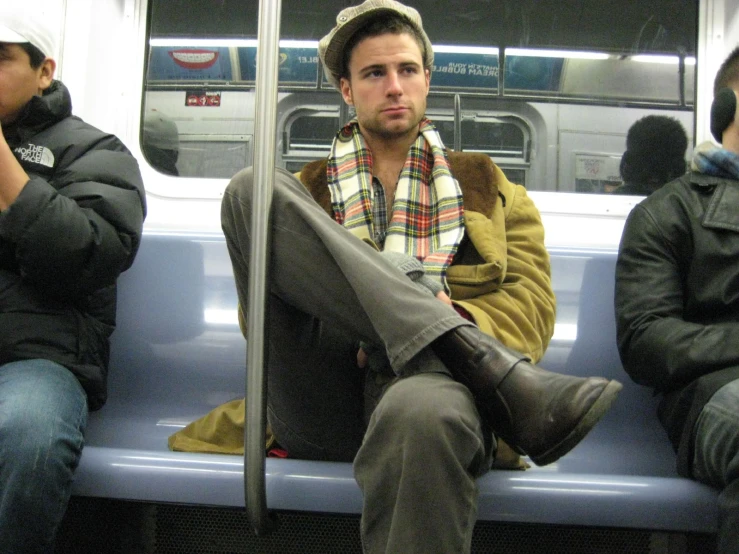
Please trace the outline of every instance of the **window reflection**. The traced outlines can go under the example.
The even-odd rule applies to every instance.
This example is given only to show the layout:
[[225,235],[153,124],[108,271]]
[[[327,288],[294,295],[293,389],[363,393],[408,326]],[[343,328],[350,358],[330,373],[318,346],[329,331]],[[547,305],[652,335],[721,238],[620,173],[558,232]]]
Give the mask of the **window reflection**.
[[[574,0],[529,2],[501,0],[494,11],[483,2],[409,0],[421,13],[436,53],[428,111],[448,147],[487,153],[512,179],[532,190],[606,194],[622,184],[619,167],[629,126],[649,114],[674,117],[691,133],[695,93],[697,1],[651,0],[639,3],[626,17],[619,6],[599,3],[597,9]],[[253,145],[258,2],[250,0],[153,0],[150,4],[149,50],[142,114],[156,111],[166,114],[178,128],[179,152],[176,167],[179,176],[228,178],[251,161]],[[294,0],[283,0],[280,49],[277,163],[296,172],[305,162],[325,156],[339,124],[348,117],[340,97],[324,79],[317,56],[317,41],[331,26],[324,15],[344,8],[343,0],[320,0],[308,4]],[[162,165],[147,154],[148,161],[161,171]],[[204,180],[203,187],[223,186]]]

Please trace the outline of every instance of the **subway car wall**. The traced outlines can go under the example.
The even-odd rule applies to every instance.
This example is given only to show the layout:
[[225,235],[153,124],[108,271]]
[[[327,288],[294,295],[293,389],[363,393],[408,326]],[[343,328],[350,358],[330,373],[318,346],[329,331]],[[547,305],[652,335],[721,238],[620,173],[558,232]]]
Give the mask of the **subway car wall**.
[[[409,2],[421,11],[436,54],[428,112],[449,148],[487,152],[512,180],[528,187],[546,219],[557,216],[547,240],[584,240],[569,222],[573,214],[606,226],[592,245],[617,245],[622,220],[637,200],[608,194],[620,183],[618,168],[629,126],[645,115],[662,114],[678,119],[688,133],[692,150],[695,135],[697,76],[712,62],[698,64],[699,17],[716,2],[630,2],[626,3],[481,1]],[[130,0],[95,3],[98,25],[81,8],[88,0],[66,4],[63,79],[71,84],[77,114],[122,136],[140,159],[151,201],[147,229],[220,231],[218,205],[229,177],[252,163],[254,134],[254,85],[258,2],[226,0]],[[309,3],[287,0],[282,3],[280,86],[276,129],[278,165],[295,171],[308,161],[324,156],[339,124],[353,115],[322,76],[316,53],[317,40],[333,26],[336,12],[351,1],[320,1]],[[95,79],[86,67],[112,62],[117,71],[104,79]],[[73,21],[90,24],[87,37],[74,30]],[[108,110],[103,100],[108,98],[122,109]]]

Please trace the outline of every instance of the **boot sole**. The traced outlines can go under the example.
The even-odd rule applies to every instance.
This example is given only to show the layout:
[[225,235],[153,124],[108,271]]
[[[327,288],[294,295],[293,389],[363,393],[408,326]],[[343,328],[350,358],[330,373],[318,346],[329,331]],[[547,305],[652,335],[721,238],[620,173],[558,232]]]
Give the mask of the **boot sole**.
[[554,462],[574,448],[592,429],[605,414],[613,403],[624,385],[611,379],[593,404],[580,420],[575,427],[564,439],[544,453],[535,456],[529,454],[530,459],[538,466],[542,466],[550,464]]

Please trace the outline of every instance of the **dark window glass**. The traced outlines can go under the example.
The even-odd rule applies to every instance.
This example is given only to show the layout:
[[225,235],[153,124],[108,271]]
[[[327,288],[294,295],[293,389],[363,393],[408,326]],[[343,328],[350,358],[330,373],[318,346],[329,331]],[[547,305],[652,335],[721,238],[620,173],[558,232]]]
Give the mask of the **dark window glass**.
[[[655,114],[677,118],[692,138],[695,89],[698,0],[624,0],[617,2],[566,0],[406,0],[421,12],[426,30],[436,49],[429,101],[430,113],[447,147],[486,153],[514,180],[532,190],[607,193],[620,183],[618,168],[629,126],[644,115]],[[150,164],[168,175],[226,178],[252,160],[254,140],[254,90],[258,9],[257,0],[151,0],[148,5],[148,57],[142,113],[142,124],[155,112],[166,125],[142,125],[142,147]],[[315,43],[330,30],[340,10],[361,0],[282,0],[280,55],[277,164],[296,171],[302,163],[325,155],[344,115],[339,116],[340,96],[321,78]],[[461,97],[462,115],[459,136],[454,133],[454,96]],[[310,103],[311,113],[299,113]]]

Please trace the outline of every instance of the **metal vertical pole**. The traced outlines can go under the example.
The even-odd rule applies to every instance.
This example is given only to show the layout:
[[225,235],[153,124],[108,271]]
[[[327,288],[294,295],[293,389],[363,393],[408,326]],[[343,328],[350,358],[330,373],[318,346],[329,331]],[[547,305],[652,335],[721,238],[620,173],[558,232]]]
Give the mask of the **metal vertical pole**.
[[250,257],[247,320],[248,337],[247,360],[244,473],[244,486],[247,516],[256,534],[265,535],[274,524],[267,511],[265,484],[265,443],[266,411],[265,407],[266,385],[265,372],[267,347],[265,317],[267,313],[270,251],[270,217],[275,169],[277,93],[279,62],[279,47],[281,0],[260,0],[259,7],[254,146],[254,182],[251,229],[251,253]]
[[462,152],[462,124],[461,101],[461,96],[457,93],[454,97],[454,125],[453,148],[454,151],[458,152]]

